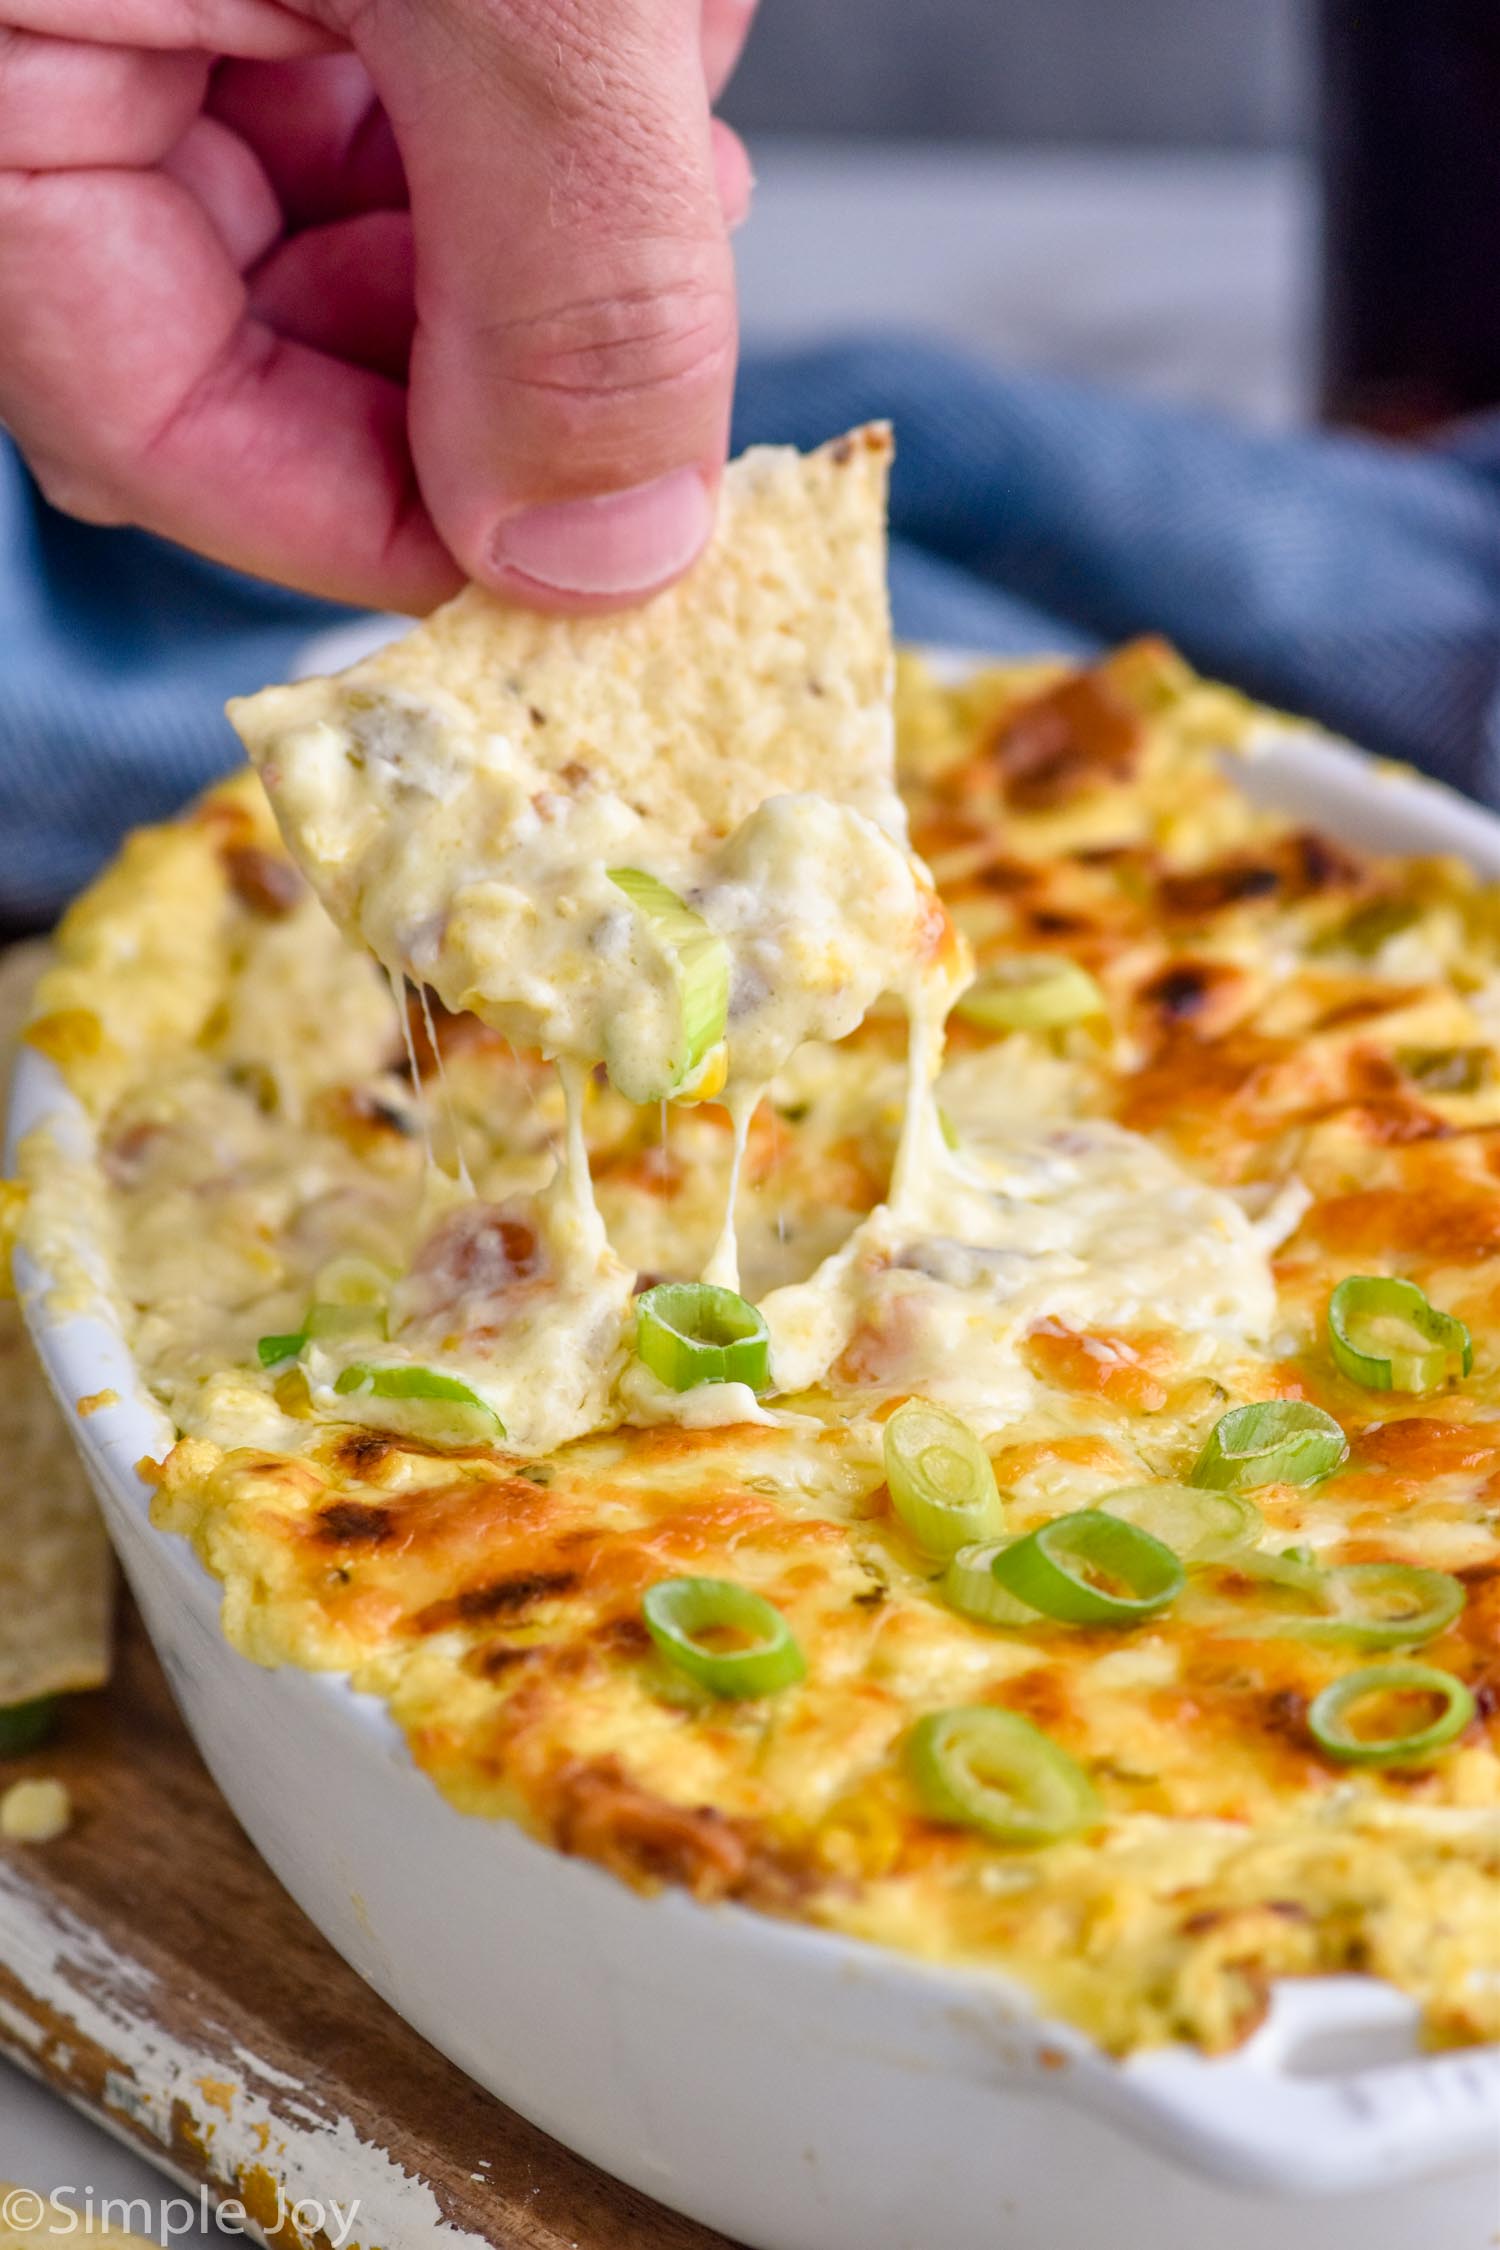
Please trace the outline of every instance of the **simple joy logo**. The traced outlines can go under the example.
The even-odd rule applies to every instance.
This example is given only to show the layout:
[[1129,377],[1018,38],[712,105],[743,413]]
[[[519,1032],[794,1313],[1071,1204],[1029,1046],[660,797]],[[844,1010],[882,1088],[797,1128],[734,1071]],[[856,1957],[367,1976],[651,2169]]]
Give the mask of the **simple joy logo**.
[[[95,2229],[135,2234],[167,2246],[193,2233],[244,2236],[251,2230],[250,2215],[244,2204],[232,2198],[216,2201],[207,2189],[200,2189],[195,2197],[173,2196],[157,2201],[100,2196],[90,2187],[63,2186],[46,2196],[26,2188],[13,2188],[0,2195],[0,2234],[9,2231],[39,2243],[75,2237],[85,2241]],[[256,2231],[274,2240],[326,2241],[331,2250],[345,2250],[358,2220],[359,2200],[289,2199],[279,2186],[273,2214],[257,2213]]]

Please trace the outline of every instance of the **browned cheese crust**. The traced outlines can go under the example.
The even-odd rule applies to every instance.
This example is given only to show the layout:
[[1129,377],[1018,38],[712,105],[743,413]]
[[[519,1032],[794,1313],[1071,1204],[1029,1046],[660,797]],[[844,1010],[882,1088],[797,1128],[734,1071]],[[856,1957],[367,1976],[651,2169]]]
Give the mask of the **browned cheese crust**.
[[[221,1578],[228,1635],[254,1660],[342,1670],[389,1702],[417,1761],[464,1813],[503,1816],[637,1884],[676,1883],[948,1961],[1009,1972],[1117,2051],[1176,2037],[1222,2049],[1254,2028],[1274,1975],[1366,1968],[1413,1993],[1435,2042],[1500,2036],[1500,904],[1451,861],[1379,859],[1255,810],[1225,770],[1256,716],[1148,642],[1082,672],[1010,667],[951,690],[905,661],[898,706],[913,837],[982,962],[1012,950],[1065,953],[1100,980],[1107,1019],[1008,1039],[1002,1083],[1048,1116],[1116,1120],[1258,1215],[1293,1194],[1273,1255],[1278,1318],[1266,1343],[1206,1372],[1164,1309],[1125,1328],[1042,1320],[1020,1348],[1035,1391],[989,1447],[1016,1531],[1121,1485],[1184,1474],[1226,1404],[1274,1396],[1314,1400],[1346,1428],[1351,1458],[1325,1483],[1258,1493],[1273,1547],[1311,1541],[1323,1561],[1417,1563],[1457,1574],[1468,1594],[1460,1619],[1420,1655],[1470,1684],[1478,1714],[1458,1744],[1414,1770],[1354,1771],[1329,1763],[1307,1730],[1309,1700],[1361,1657],[1276,1631],[1265,1587],[1231,1569],[1197,1572],[1173,1609],[1131,1634],[1052,1625],[1001,1633],[954,1613],[893,1511],[871,1434],[895,1403],[880,1335],[860,1336],[797,1426],[617,1428],[535,1461],[496,1447],[441,1451],[312,1416],[295,1379],[261,1374],[253,1339],[295,1319],[318,1259],[349,1249],[400,1259],[425,1169],[416,1097],[380,981],[320,922],[243,776],[128,851],[70,919],[30,1037],[62,1066],[99,1121],[98,1174],[82,1184],[31,1153],[32,1235],[44,1255],[66,1205],[93,1196],[140,1361],[186,1433],[162,1468],[155,1515]],[[805,1274],[884,1193],[895,1135],[901,1025],[878,1016],[836,1055],[810,1059],[754,1120],[742,1214],[749,1267],[766,1285]],[[1096,1836],[1020,1852],[928,1817],[913,1790],[902,1743],[924,1711],[977,1702],[1022,1712],[1087,1767],[1107,1815]],[[598,1090],[588,1122],[599,1195],[621,1251],[648,1277],[693,1272],[714,1232],[728,1124],[712,1103],[660,1120]],[[807,1655],[808,1679],[776,1698],[720,1703],[663,1665],[641,1622],[646,1587],[676,1573],[734,1576],[778,1604]],[[475,1024],[437,1015],[451,1106],[434,1105],[439,1157],[460,1136],[482,1196],[498,1203],[550,1163],[560,1116],[549,1072]],[[1329,1289],[1348,1272],[1406,1274],[1474,1332],[1473,1375],[1434,1398],[1367,1392],[1335,1371],[1322,1322]],[[960,1077],[996,1035],[955,1022],[949,1056]],[[432,1044],[413,1011],[423,1086],[434,1089]]]

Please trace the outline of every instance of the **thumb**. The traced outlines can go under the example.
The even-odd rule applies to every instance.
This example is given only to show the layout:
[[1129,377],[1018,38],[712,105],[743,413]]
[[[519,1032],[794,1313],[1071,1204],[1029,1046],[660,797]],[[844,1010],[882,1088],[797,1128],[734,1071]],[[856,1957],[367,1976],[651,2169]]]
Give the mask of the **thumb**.
[[392,120],[409,183],[416,252],[417,325],[410,366],[410,440],[424,499],[448,548],[474,578],[542,605],[590,609],[635,600],[676,578],[707,541],[726,444],[736,343],[733,266],[719,194],[700,40],[700,0],[378,0],[356,18],[355,35]]

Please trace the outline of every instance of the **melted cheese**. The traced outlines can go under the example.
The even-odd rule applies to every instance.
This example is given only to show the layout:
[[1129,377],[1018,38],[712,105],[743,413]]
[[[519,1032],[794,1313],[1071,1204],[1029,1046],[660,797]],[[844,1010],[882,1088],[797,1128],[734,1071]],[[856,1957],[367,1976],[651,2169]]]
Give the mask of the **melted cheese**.
[[[633,1274],[610,1250],[590,1197],[573,1194],[566,1166],[551,1192],[502,1208],[430,1187],[413,1268],[394,1288],[389,1312],[397,1353],[378,1352],[382,1362],[394,1358],[459,1378],[496,1412],[510,1443],[541,1453],[617,1418],[613,1395],[627,1355]],[[381,1427],[390,1415],[379,1397],[351,1398],[336,1393],[337,1378],[349,1364],[371,1358],[370,1344],[357,1339],[310,1343],[302,1357],[313,1406],[321,1414]]]
[[[232,707],[264,776],[283,832],[337,922],[421,993],[430,1035],[429,993],[558,1062],[570,1125],[554,1180],[522,1221],[538,1246],[537,1268],[448,1291],[438,1318],[410,1288],[396,1293],[388,1357],[457,1377],[494,1410],[515,1442],[544,1450],[636,1411],[698,1423],[724,1409],[635,1383],[629,1401],[613,1395],[627,1355],[631,1274],[610,1249],[593,1202],[581,1121],[585,1072],[598,1064],[631,1100],[701,1083],[709,1059],[687,1049],[677,937],[614,880],[622,867],[645,873],[690,907],[722,947],[729,968],[725,1054],[716,1077],[732,1121],[723,1216],[703,1273],[718,1285],[739,1288],[737,1194],[751,1118],[772,1079],[807,1042],[845,1039],[885,994],[900,1000],[913,1022],[913,1087],[894,1191],[904,1205],[932,1140],[930,1088],[947,1007],[967,975],[967,960],[907,839],[906,812],[895,786],[888,630],[883,604],[867,605],[843,651],[794,688],[745,650],[742,669],[761,686],[753,727],[716,730],[703,721],[724,652],[717,639],[681,633],[670,677],[651,674],[634,722],[647,735],[639,758],[595,757],[587,714],[556,694],[543,724],[494,701],[516,627],[495,604],[474,638],[482,668],[461,690],[432,673],[450,621],[478,600],[472,593],[388,658]],[[713,611],[719,579],[739,569],[749,518],[792,495],[814,529],[830,468],[863,510],[865,565],[880,552],[884,438],[838,456],[751,455],[733,468],[717,545],[680,594],[684,626]],[[597,673],[627,662],[641,628],[630,618],[556,624],[552,633]],[[766,619],[777,645],[811,646],[825,598],[794,582]],[[337,1380],[362,1347],[304,1353],[315,1408],[333,1411]],[[872,450],[883,466],[880,486],[859,477]],[[699,725],[672,733],[682,696]],[[379,1419],[374,1397],[352,1412]]]
[[[1170,1156],[1104,1120],[1067,1123],[969,1155],[927,1148],[925,1169],[903,1202],[876,1210],[808,1282],[774,1292],[762,1306],[773,1336],[775,1374],[782,1390],[800,1391],[820,1383],[882,1393],[916,1392],[963,1409],[986,1434],[1034,1404],[1039,1384],[1020,1355],[1021,1342],[1042,1324],[1172,1331],[1178,1367],[1205,1373],[1265,1346],[1276,1303],[1266,1250],[1239,1206],[1227,1195],[1192,1179]],[[1003,1103],[1003,1072],[996,1072],[995,1094]]]
[[[132,854],[67,931],[33,1036],[65,1066],[98,1120],[96,1168],[30,1149],[27,1242],[50,1260],[81,1197],[113,1266],[136,1359],[181,1430],[155,1510],[223,1580],[225,1631],[257,1661],[338,1668],[389,1704],[417,1760],[466,1812],[510,1818],[635,1882],[670,1881],[941,1960],[1004,1968],[1116,2051],[1177,2037],[1219,2049],[1254,2027],[1273,1976],[1360,1967],[1410,1991],[1439,2041],[1500,2035],[1494,1906],[1500,1879],[1500,1176],[1500,907],[1457,868],[1358,856],[1252,809],[1222,771],[1244,714],[1152,649],[1132,649],[1081,675],[1007,671],[950,692],[908,674],[902,698],[914,840],[981,960],[1050,946],[1084,961],[1107,996],[1101,1024],[1001,1039],[955,1023],[938,1091],[960,1145],[944,1150],[927,1097],[936,1023],[875,1009],[846,1040],[798,1046],[750,1115],[713,1103],[646,1112],[576,1072],[570,1119],[553,1069],[467,1016],[436,1022],[447,1071],[359,953],[329,936],[306,947],[299,1034],[277,1032],[274,983],[312,906],[238,880],[245,851],[276,852],[265,804],[241,781]],[[990,1630],[952,1611],[888,1500],[882,1418],[913,1388],[954,1401],[984,1436],[1015,1534],[1147,1477],[1182,1477],[1226,1404],[1308,1396],[1344,1425],[1351,1458],[1321,1485],[1259,1492],[1268,1550],[1307,1543],[1329,1564],[1391,1560],[1463,1573],[1464,1610],[1421,1655],[1470,1683],[1480,1715],[1450,1751],[1411,1773],[1333,1767],[1307,1732],[1308,1701],[1363,1656],[1285,1635],[1259,1580],[1195,1569],[1180,1600],[1140,1631]],[[255,1338],[297,1326],[325,1261],[352,1252],[402,1274],[394,1316],[516,1418],[511,1443],[439,1451],[348,1420],[346,1401],[259,1368]],[[925,1816],[904,1749],[924,1713],[976,1701],[1023,1713],[1086,1766],[1105,1810],[1098,1833],[1039,1852],[1015,1852]],[[773,1323],[781,1391],[664,1394],[630,1351],[629,1289],[700,1270],[714,1253],[737,1147],[740,1279]],[[781,1608],[807,1657],[807,1679],[775,1699],[719,1705],[658,1660],[640,1618],[644,1589],[675,1573],[733,1576]],[[1349,1270],[1405,1272],[1475,1332],[1473,1375],[1431,1399],[1359,1391],[1330,1362],[1323,1319],[1331,1286]],[[204,973],[168,990],[147,876],[171,867],[175,943]],[[440,1155],[473,1178],[434,1189],[420,1129],[428,1105]],[[586,1152],[599,1207],[568,1201]],[[610,1314],[597,1335],[569,1325],[587,1304]],[[316,1034],[318,1019],[350,1028],[344,1053]]]

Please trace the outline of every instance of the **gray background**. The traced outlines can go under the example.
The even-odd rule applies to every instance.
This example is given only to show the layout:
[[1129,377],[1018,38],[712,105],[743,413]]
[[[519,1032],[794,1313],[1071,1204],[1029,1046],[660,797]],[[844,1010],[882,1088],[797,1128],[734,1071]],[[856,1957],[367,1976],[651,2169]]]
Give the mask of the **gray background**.
[[[747,130],[1112,145],[1194,145],[1228,149],[1292,146],[1304,139],[1310,118],[1310,23],[1315,0],[762,0],[760,16],[724,113]],[[1374,5],[1412,5],[1415,0],[1371,0]]]

